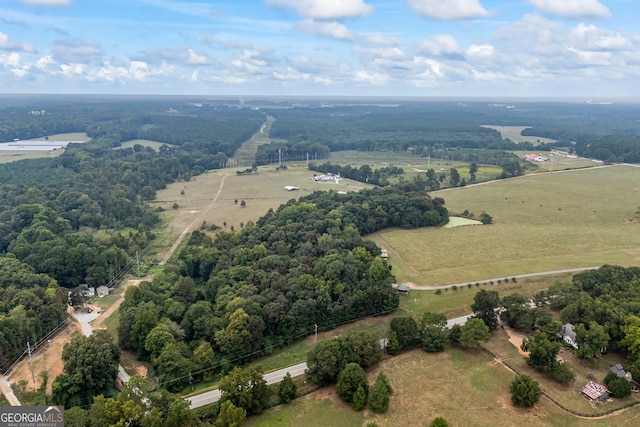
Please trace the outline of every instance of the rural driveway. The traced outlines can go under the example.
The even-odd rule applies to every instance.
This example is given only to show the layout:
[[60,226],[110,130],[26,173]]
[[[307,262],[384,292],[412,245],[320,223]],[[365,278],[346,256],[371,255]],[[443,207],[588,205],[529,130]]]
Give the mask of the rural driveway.
[[2,376],[0,379],[0,391],[8,401],[11,406],[21,406],[21,404],[13,392],[10,381],[6,377]]
[[518,279],[550,275],[554,275],[568,273],[572,273],[598,269],[601,266],[592,266],[590,267],[584,267],[549,271],[509,276],[504,276],[497,278],[478,280],[454,284],[435,286],[424,286],[408,284],[412,290],[430,290],[445,289],[455,287],[462,287],[470,284],[472,285],[476,283],[496,282],[499,280],[503,280],[506,278],[514,278]]
[[[91,313],[79,312],[73,312],[72,315],[78,322],[81,326],[83,335],[89,336],[93,333],[93,329],[90,323],[101,315],[98,311],[94,311]],[[131,377],[126,372],[122,366],[118,364],[118,377],[122,382],[124,384],[128,382]]]

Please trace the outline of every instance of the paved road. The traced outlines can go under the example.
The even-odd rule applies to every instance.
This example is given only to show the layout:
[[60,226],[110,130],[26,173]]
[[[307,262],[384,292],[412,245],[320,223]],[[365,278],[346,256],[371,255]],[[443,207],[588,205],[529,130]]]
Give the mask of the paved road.
[[[269,373],[264,375],[264,378],[268,384],[272,384],[279,383],[288,372],[293,377],[304,375],[307,368],[306,361],[298,364]],[[217,402],[221,396],[221,392],[217,389],[215,389],[210,391],[199,394],[186,399],[190,404],[190,408],[193,409],[213,403]],[[448,320],[447,324],[447,328],[451,328],[454,324],[464,325],[467,320],[471,315],[467,315]],[[380,344],[383,349],[388,340],[384,338],[380,340]]]
[[[304,374],[307,368],[306,361],[298,364],[272,372],[265,374],[263,378],[266,380],[267,384],[272,384],[279,383],[289,372],[293,378]],[[186,399],[186,400],[190,402],[190,408],[193,409],[212,403],[217,402],[221,396],[221,392],[217,389],[199,394]]]
[[493,282],[507,278],[514,278],[518,279],[550,275],[554,275],[568,273],[573,273],[598,269],[602,266],[593,266],[589,267],[584,267],[549,271],[517,275],[503,276],[495,278],[480,280],[476,280],[468,282],[436,286],[428,286],[410,285],[410,288],[414,290],[432,290],[452,288],[453,286],[460,287],[466,286],[470,284]]

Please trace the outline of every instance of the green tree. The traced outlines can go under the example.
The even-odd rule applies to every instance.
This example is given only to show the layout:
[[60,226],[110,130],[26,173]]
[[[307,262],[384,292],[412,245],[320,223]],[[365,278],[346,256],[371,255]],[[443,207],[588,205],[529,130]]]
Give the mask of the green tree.
[[620,377],[613,372],[609,372],[605,378],[604,383],[611,393],[612,396],[618,398],[622,398],[630,395],[632,390],[631,384],[626,378]]
[[423,315],[421,322],[421,338],[423,349],[428,352],[440,352],[444,350],[444,346],[447,338],[447,319],[445,315],[440,313],[432,313],[428,312]]
[[529,299],[521,294],[515,293],[505,296],[502,300],[502,305],[504,309],[500,315],[500,318],[508,325],[516,329],[527,330],[531,330],[534,325],[534,312],[529,306]]
[[220,412],[217,417],[215,421],[215,427],[237,427],[241,425],[242,421],[244,421],[247,415],[247,411],[243,408],[237,407],[229,400],[220,403]]
[[351,406],[354,410],[359,411],[365,408],[367,401],[367,395],[365,390],[363,386],[359,385],[353,395]]
[[476,182],[476,174],[478,170],[478,166],[477,163],[474,162],[470,164],[469,168],[470,182],[472,183]]
[[288,371],[279,384],[278,389],[278,395],[281,403],[287,403],[296,397],[297,391],[297,386],[293,381],[291,376]]
[[525,375],[519,375],[511,382],[510,387],[511,399],[514,405],[525,407],[533,407],[539,400],[542,393],[538,383],[529,376]]
[[322,386],[336,382],[339,373],[342,367],[342,354],[339,342],[336,340],[322,341],[315,345],[307,354],[307,378],[315,384]]
[[260,367],[253,366],[247,369],[235,368],[220,380],[219,387],[221,394],[221,402],[230,401],[237,407],[245,409],[251,415],[260,413],[267,406],[270,395],[270,390],[267,386]]
[[370,392],[368,405],[371,410],[378,413],[382,413],[386,412],[389,406],[390,397],[389,399],[390,392],[388,382],[385,377],[381,377],[382,372],[380,372]]
[[435,191],[439,189],[440,188],[440,184],[438,178],[437,178],[435,170],[431,168],[427,170],[426,174],[427,178],[426,185],[428,190],[431,191]]
[[365,404],[368,391],[368,383],[366,374],[360,365],[356,363],[350,363],[339,373],[336,389],[338,395],[341,399],[350,404],[354,403],[354,395],[358,388],[358,387],[362,387],[365,394]]
[[386,345],[385,349],[387,353],[391,355],[395,355],[400,353],[402,349],[396,332],[392,330],[390,333],[389,339]]
[[415,319],[409,316],[405,316],[401,317],[396,317],[391,320],[390,325],[390,330],[396,333],[402,351],[411,348],[413,348],[419,341],[419,336],[418,325]]
[[146,338],[145,343],[145,348],[150,354],[152,359],[156,358],[162,351],[165,346],[170,343],[175,343],[175,339],[169,330],[166,324],[160,323],[154,328],[150,331]]
[[524,352],[529,352],[529,356],[527,360],[527,364],[535,369],[548,370],[552,368],[557,362],[557,355],[561,347],[560,343],[556,341],[550,341],[548,337],[544,332],[536,331],[532,337],[524,339],[521,348]]
[[52,385],[55,391],[53,398],[56,403],[66,405],[71,402],[86,400],[101,393],[111,392],[114,388],[114,381],[117,376],[120,353],[119,347],[112,342],[112,337],[106,330],[99,330],[87,337],[77,334],[73,335],[71,341],[63,347],[62,358],[64,365],[64,375],[57,377]]
[[459,173],[456,168],[451,168],[450,171],[450,176],[449,183],[451,187],[456,187],[460,184],[460,180],[461,178]]
[[624,325],[621,329],[624,334],[624,338],[621,340],[621,344],[626,347],[631,354],[632,360],[640,360],[640,317],[634,315],[630,315],[624,319]]
[[209,342],[203,340],[193,352],[192,362],[195,371],[200,372],[202,379],[209,380],[215,371],[214,369],[217,365],[213,348]]
[[249,324],[249,316],[243,308],[239,308],[231,314],[227,327],[223,330],[216,332],[215,337],[216,342],[223,354],[236,358],[240,358],[249,355],[252,349],[252,337],[248,328]]
[[490,332],[488,327],[481,318],[471,318],[461,327],[460,338],[460,345],[473,348],[480,348],[480,341],[488,341],[490,338]]
[[447,421],[442,417],[437,417],[431,422],[430,427],[448,427],[449,425]]
[[460,338],[462,330],[462,326],[458,324],[454,324],[449,330],[447,338],[449,343],[452,345],[460,345]]
[[373,366],[380,362],[382,355],[382,350],[378,339],[372,332],[364,331],[360,331],[349,334],[346,338],[349,347],[346,351],[350,353],[353,352],[357,357],[357,363],[366,368]]
[[578,345],[578,349],[576,353],[578,357],[583,359],[592,360],[606,348],[610,339],[608,334],[603,327],[594,321],[590,321],[587,329],[584,324],[580,323],[575,325],[574,330],[576,334],[576,344]]
[[496,310],[501,306],[501,301],[497,291],[489,291],[482,289],[474,295],[474,300],[471,307],[475,317],[484,320],[485,325],[489,327],[490,331],[496,331],[498,323]]

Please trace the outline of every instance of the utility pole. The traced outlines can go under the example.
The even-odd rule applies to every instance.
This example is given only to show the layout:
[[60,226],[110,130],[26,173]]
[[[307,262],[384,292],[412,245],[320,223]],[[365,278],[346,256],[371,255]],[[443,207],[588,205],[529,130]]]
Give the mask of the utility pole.
[[32,380],[35,385],[35,379],[33,367],[32,355],[29,341],[27,341],[28,352],[30,364],[30,367],[32,375]]

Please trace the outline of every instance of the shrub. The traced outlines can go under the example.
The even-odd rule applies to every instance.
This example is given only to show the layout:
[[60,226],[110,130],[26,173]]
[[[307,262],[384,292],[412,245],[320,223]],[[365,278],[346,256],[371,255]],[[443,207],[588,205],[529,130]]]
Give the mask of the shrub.
[[615,373],[611,372],[605,377],[604,382],[613,397],[620,398],[628,396],[631,394],[631,385],[626,378],[618,377]]
[[[356,363],[350,363],[339,373],[336,389],[338,396],[346,402],[352,404],[356,410],[362,409],[366,404],[368,388],[367,378],[366,374],[360,365]],[[359,387],[364,395],[364,401],[360,403],[361,396],[357,395]],[[360,399],[356,402],[354,402],[356,398]],[[362,403],[361,407],[355,408],[361,404]]]
[[555,363],[549,370],[549,374],[551,378],[560,383],[565,385],[570,383],[575,380],[575,374],[566,363]]

